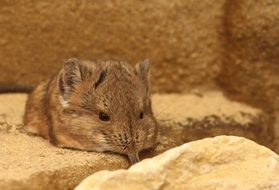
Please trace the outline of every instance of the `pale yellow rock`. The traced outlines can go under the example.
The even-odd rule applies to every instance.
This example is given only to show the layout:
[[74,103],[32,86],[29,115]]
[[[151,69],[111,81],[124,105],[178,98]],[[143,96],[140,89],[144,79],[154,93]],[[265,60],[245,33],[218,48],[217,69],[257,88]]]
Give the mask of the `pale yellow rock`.
[[179,189],[200,190],[279,190],[279,156],[267,148],[263,147],[252,141],[241,137],[229,136],[219,136],[214,138],[209,138],[185,144],[179,147],[170,150],[152,159],[147,159],[133,166],[127,170],[106,171],[106,170],[98,172],[86,178],[75,190],[107,190],[105,189],[116,190],[152,190],[160,189],[167,190]]

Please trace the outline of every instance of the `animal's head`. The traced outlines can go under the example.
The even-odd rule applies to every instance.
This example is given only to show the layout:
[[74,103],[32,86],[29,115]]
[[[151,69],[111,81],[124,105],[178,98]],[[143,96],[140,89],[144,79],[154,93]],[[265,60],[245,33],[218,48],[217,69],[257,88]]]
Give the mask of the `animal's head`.
[[82,62],[76,59],[70,59],[65,64],[59,79],[60,102],[63,108],[63,112],[68,119],[68,133],[78,141],[78,147],[72,147],[81,149],[99,151],[109,151],[127,155],[132,163],[139,161],[138,154],[141,150],[153,147],[157,141],[158,131],[156,121],[152,112],[150,96],[149,75],[150,64],[148,60],[139,63],[134,67],[124,62],[114,61],[110,61]]

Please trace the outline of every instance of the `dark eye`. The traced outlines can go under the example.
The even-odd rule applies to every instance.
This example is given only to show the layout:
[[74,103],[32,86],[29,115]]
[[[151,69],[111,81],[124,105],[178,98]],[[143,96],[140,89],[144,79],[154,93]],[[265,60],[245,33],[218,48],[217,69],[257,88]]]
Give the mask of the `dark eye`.
[[99,119],[102,121],[109,121],[110,120],[110,116],[109,118],[108,114],[101,112],[99,114]]
[[140,119],[143,119],[144,115],[144,113],[142,111],[139,116]]

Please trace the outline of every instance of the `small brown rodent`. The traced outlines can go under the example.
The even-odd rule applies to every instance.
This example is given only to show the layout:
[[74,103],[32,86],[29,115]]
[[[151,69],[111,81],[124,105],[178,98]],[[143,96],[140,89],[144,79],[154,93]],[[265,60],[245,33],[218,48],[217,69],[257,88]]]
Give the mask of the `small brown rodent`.
[[138,63],[134,68],[125,62],[117,61],[80,61],[76,58],[67,60],[59,74],[49,81],[40,83],[29,97],[26,106],[24,121],[26,131],[47,138],[54,145],[60,147],[71,148],[89,151],[112,152],[128,155],[132,164],[139,161],[138,155],[141,150],[154,147],[157,142],[158,132],[157,124],[152,112],[149,85],[149,70],[150,64],[148,60]]

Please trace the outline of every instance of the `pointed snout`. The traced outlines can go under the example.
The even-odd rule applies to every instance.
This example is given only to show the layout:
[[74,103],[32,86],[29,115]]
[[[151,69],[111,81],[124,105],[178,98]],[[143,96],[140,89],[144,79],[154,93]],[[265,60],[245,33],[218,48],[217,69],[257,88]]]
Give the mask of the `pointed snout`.
[[132,165],[140,161],[138,154],[139,153],[129,153],[128,156],[130,161]]

